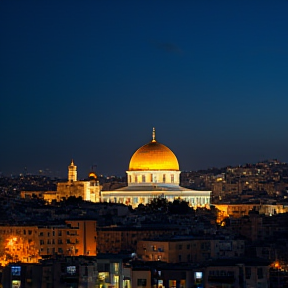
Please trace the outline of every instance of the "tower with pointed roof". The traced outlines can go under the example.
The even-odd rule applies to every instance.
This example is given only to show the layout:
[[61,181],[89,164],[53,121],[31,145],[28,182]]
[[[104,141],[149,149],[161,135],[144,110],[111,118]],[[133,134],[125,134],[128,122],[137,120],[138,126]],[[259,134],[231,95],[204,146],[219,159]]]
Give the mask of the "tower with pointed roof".
[[73,159],[72,158],[71,163],[68,167],[68,181],[73,182],[73,181],[77,181],[77,167],[74,163]]

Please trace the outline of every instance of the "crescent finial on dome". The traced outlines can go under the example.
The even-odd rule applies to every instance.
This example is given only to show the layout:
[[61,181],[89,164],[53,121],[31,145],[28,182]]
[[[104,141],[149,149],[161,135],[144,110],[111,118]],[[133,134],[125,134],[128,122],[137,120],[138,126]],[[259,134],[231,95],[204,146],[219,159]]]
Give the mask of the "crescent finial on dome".
[[152,138],[152,142],[156,142],[155,136],[156,136],[155,128],[153,126]]

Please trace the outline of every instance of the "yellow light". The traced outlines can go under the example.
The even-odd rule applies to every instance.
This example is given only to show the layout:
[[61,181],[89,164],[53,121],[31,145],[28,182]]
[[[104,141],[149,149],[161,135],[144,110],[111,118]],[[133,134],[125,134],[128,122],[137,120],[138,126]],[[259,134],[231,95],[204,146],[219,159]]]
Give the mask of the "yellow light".
[[143,146],[136,151],[133,155],[130,161],[129,167],[129,171],[136,171],[143,170],[141,171],[154,170],[162,170],[179,171],[179,166],[177,158],[174,154],[169,148],[164,145],[159,143],[155,140]]

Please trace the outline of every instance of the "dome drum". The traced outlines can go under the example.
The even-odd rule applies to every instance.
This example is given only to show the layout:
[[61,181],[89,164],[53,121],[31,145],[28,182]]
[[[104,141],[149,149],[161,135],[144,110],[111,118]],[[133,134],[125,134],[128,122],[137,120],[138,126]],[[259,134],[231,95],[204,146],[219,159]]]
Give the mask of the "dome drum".
[[169,185],[179,185],[179,179],[180,171],[168,171],[148,170],[146,170],[141,171],[127,171],[127,176],[128,185],[139,185],[143,186],[152,185],[162,184]]

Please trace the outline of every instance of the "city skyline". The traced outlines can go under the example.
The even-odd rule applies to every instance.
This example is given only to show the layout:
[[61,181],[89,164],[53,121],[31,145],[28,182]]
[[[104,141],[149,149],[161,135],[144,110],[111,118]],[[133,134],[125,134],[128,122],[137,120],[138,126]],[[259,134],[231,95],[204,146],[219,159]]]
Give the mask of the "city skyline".
[[78,167],[79,177],[85,177],[92,165],[97,165],[96,170],[102,174],[124,176],[133,153],[152,139],[152,127],[156,127],[156,140],[172,149],[178,159],[181,170],[195,170],[257,162],[268,159],[277,159],[284,162],[288,161],[288,141],[286,112],[288,105],[288,17],[288,2],[254,1],[237,1],[232,3],[207,1],[181,3],[162,1],[156,3],[140,1],[120,3],[116,1],[80,3],[76,1],[62,2],[36,3],[28,1],[15,3],[1,1],[0,6],[0,35],[3,43],[0,48],[1,144],[0,171],[6,174],[23,172],[25,166],[30,172],[48,168],[66,175],[72,157]]

